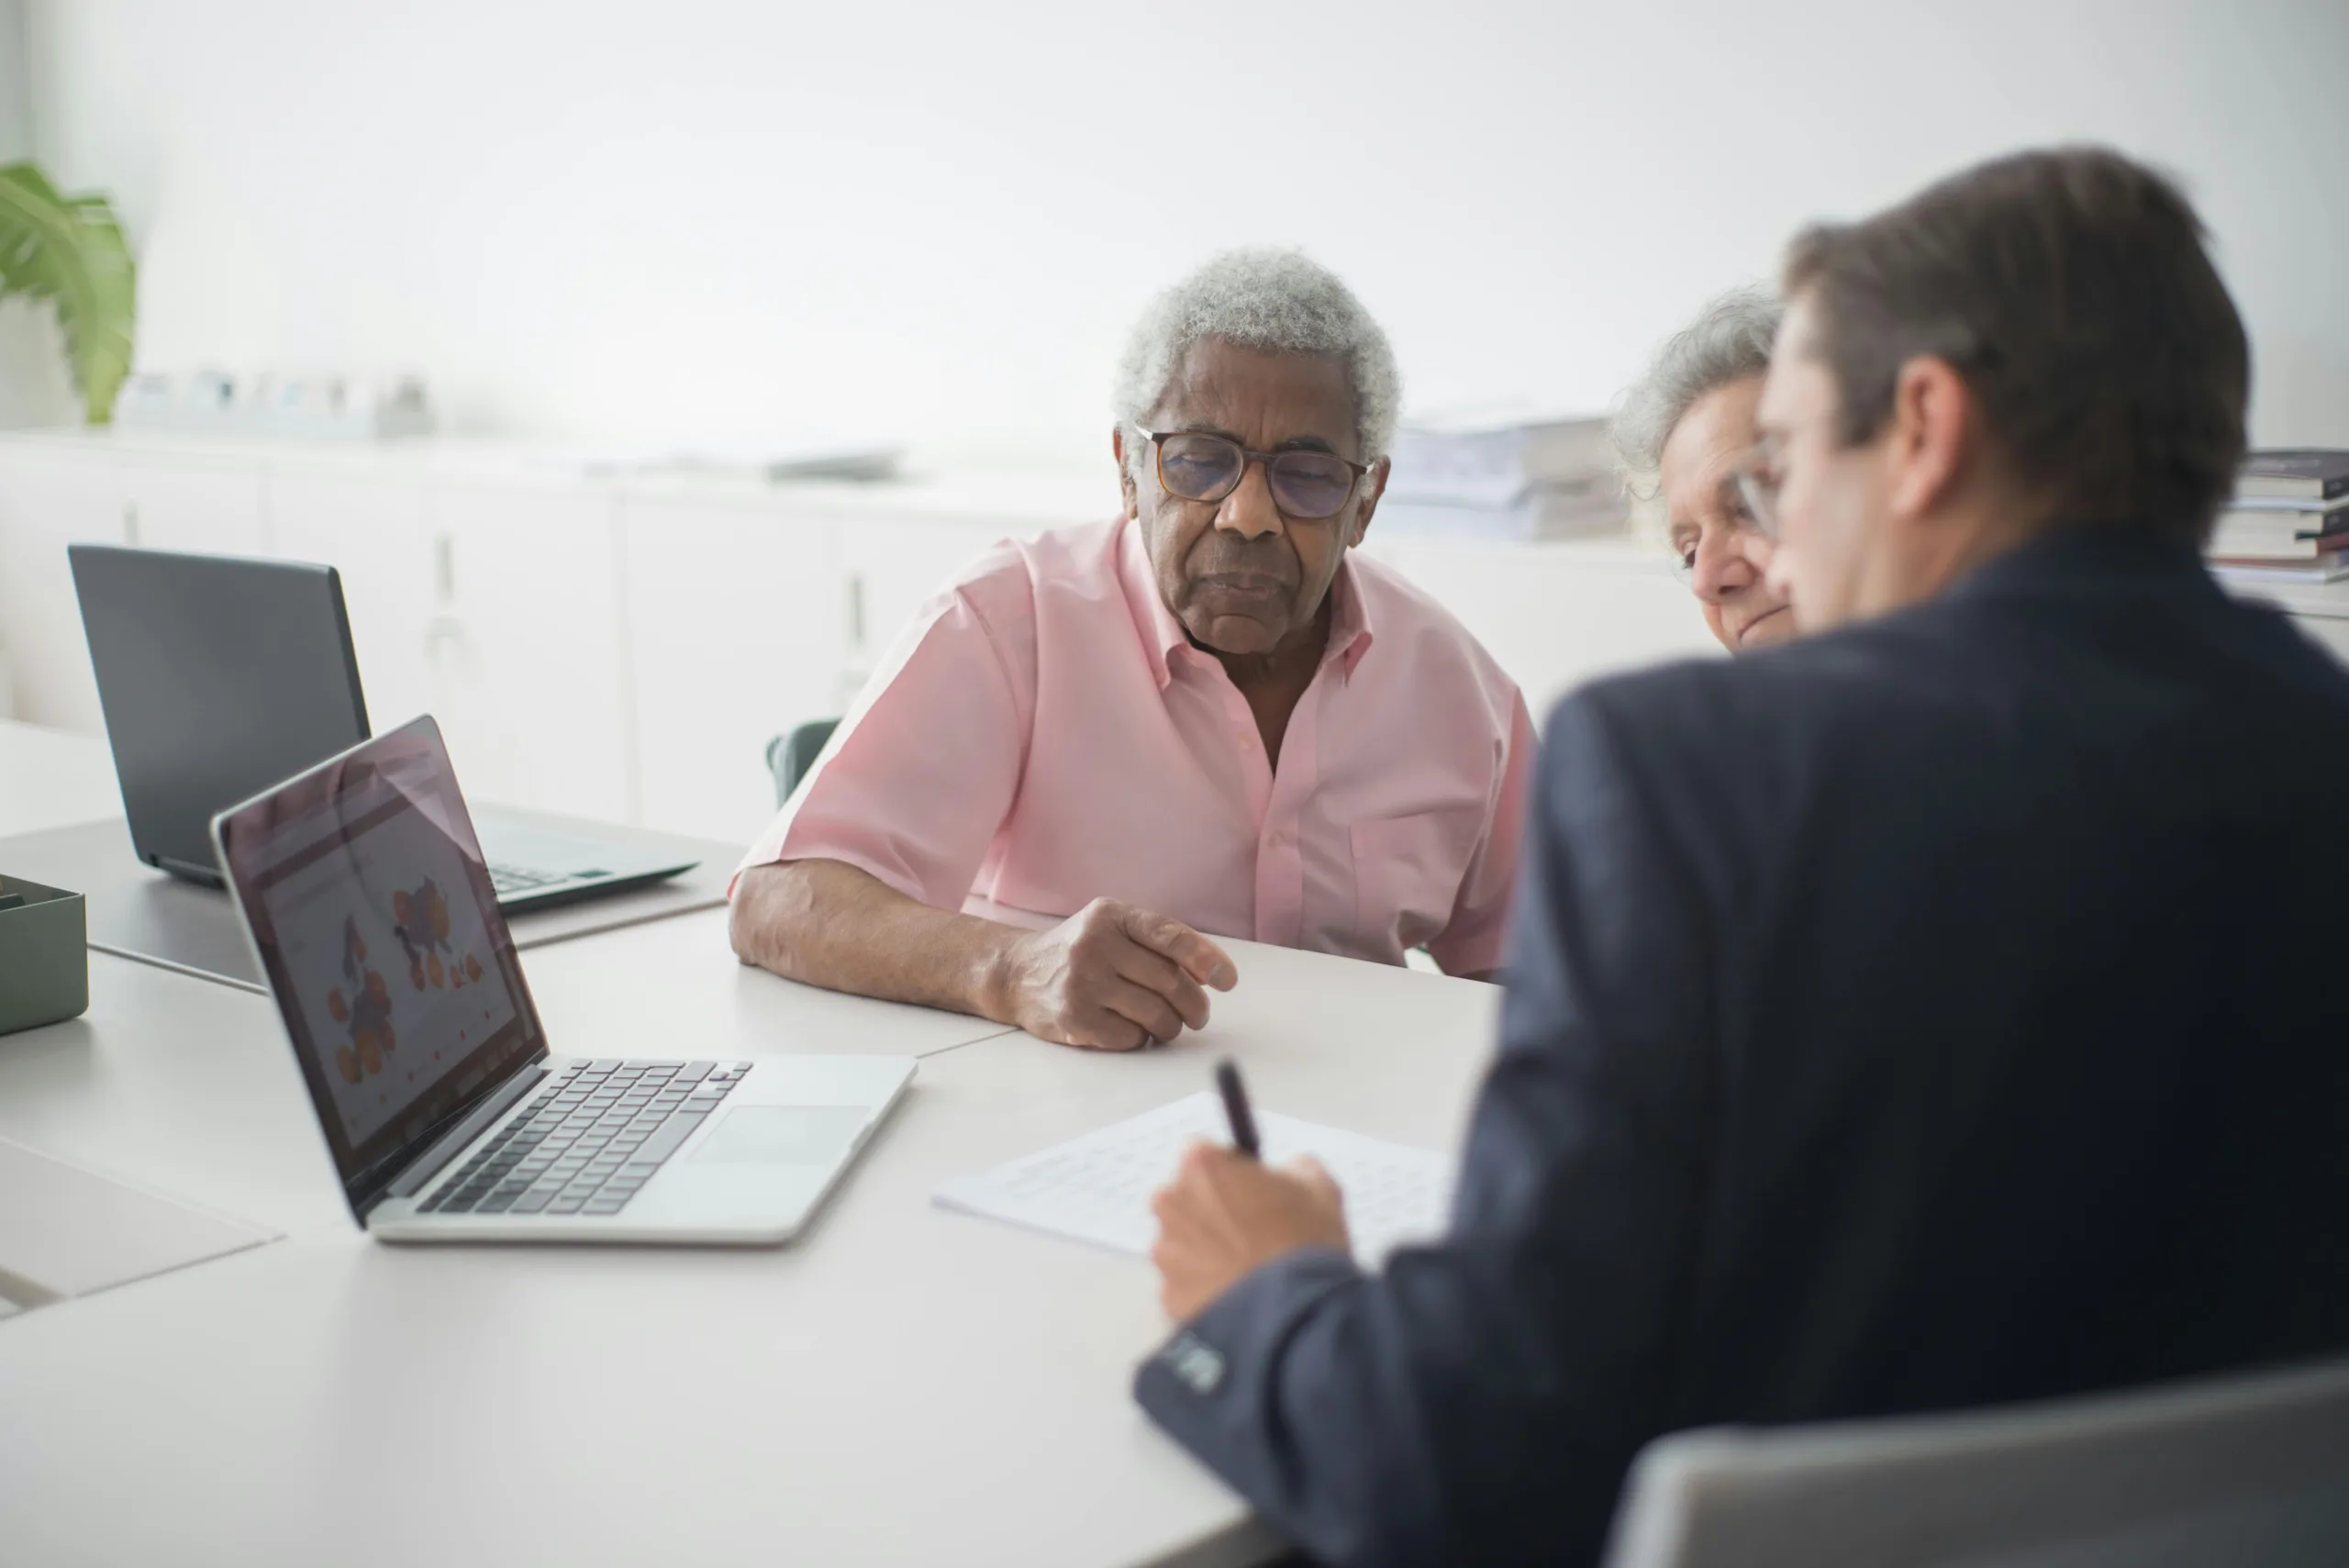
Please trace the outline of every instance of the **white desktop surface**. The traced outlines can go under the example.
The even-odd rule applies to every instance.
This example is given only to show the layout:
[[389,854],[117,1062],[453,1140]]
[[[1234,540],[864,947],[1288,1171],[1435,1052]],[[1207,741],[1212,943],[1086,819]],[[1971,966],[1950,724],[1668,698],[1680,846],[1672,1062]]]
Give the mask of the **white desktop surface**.
[[[275,1005],[266,997],[98,952],[90,952],[91,1007],[81,1018],[0,1038],[0,1136],[290,1234],[352,1228]],[[571,941],[522,955],[522,964],[551,1046],[558,1054],[747,1058],[796,1051],[923,1055],[1004,1031],[985,1019],[839,995],[740,967],[726,948],[722,911],[713,911]]]
[[529,949],[519,957],[551,1050],[560,1056],[654,1056],[707,1059],[786,1052],[838,1052],[927,1055],[1008,1031],[1004,1027],[973,1016],[872,1000],[800,984],[740,963],[729,944],[727,909],[712,909],[676,916],[620,930]]
[[123,809],[110,754],[105,740],[11,720],[0,720],[0,837],[42,830],[119,815]]
[[90,1007],[80,1018],[0,1037],[0,1137],[268,1228],[288,1232],[346,1229],[352,1224],[273,1005],[259,995],[93,951],[89,954]]
[[[1197,1089],[1219,1054],[1237,1056],[1264,1106],[1433,1148],[1455,1146],[1492,1039],[1493,987],[1237,942],[1241,984],[1203,1035],[1141,1055],[1087,1054],[1003,1034],[926,1060],[906,1100],[803,1243],[779,1251],[391,1248],[365,1242],[340,1216],[323,1154],[297,1150],[284,1122],[315,1140],[287,1063],[272,1078],[247,1038],[259,999],[112,960],[83,1041],[53,1029],[0,1043],[0,1131],[164,1182],[214,1167],[196,1196],[293,1231],[282,1243],[7,1320],[0,1340],[0,1534],[13,1568],[61,1563],[884,1562],[1052,1565],[1261,1561],[1272,1543],[1234,1496],[1148,1425],[1127,1392],[1133,1367],[1166,1333],[1146,1264],[932,1207],[938,1184]],[[551,1029],[638,1029],[628,987],[659,988],[633,962],[552,969],[552,955],[629,957],[654,932],[692,965],[700,1027],[764,1030],[785,1006],[724,989],[678,919],[531,955]],[[116,1044],[132,980],[208,1004],[177,1047]],[[128,1126],[38,1102],[79,1095],[119,1102]],[[876,1051],[899,1010],[847,1003]],[[221,1062],[258,1086],[250,1096],[204,1080]],[[199,1121],[224,1113],[234,1129],[213,1146]]]

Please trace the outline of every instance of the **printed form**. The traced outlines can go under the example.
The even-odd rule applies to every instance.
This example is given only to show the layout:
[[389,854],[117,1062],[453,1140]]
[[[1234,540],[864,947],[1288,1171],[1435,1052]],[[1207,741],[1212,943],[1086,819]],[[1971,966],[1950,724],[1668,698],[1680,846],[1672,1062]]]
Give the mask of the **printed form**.
[[[1158,1230],[1149,1202],[1173,1178],[1185,1148],[1195,1139],[1228,1142],[1229,1131],[1219,1097],[1206,1091],[975,1175],[952,1181],[933,1195],[939,1206],[1140,1256],[1147,1255]],[[1452,1162],[1442,1155],[1261,1110],[1257,1118],[1264,1159],[1274,1165],[1309,1153],[1324,1165],[1341,1188],[1357,1261],[1375,1269],[1397,1245],[1437,1239],[1446,1227],[1452,1187]]]

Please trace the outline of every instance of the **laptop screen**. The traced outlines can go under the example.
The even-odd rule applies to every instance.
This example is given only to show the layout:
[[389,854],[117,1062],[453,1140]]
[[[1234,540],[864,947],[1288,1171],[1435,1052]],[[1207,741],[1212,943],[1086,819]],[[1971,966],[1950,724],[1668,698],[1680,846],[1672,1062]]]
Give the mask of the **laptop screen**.
[[217,881],[208,828],[213,815],[367,738],[369,728],[338,574],[327,566],[78,544],[68,552],[131,837],[140,859],[184,876]]
[[436,725],[428,717],[364,744],[222,816],[216,825],[223,865],[243,912],[353,1207],[372,1200],[412,1148],[543,1050],[543,1037]]

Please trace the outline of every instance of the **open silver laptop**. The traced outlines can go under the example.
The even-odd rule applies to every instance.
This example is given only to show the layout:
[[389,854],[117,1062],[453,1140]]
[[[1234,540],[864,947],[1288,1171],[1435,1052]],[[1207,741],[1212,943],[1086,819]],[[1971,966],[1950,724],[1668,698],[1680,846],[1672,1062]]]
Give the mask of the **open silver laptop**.
[[213,818],[214,845],[269,988],[275,998],[354,1215],[383,1240],[775,1243],[793,1238],[807,1222],[912,1079],[914,1061],[901,1057],[807,1055],[741,1060],[571,1059],[551,1054],[437,726],[427,717],[355,747]]

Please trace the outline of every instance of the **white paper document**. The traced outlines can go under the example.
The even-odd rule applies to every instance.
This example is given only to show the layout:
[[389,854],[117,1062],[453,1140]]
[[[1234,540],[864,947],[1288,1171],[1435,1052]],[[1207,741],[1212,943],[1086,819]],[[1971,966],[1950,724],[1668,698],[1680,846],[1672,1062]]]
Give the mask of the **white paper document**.
[[270,1242],[278,1234],[0,1139],[0,1316],[83,1296]]
[[[1174,1176],[1184,1151],[1194,1139],[1229,1141],[1229,1129],[1219,1095],[1204,1092],[991,1170],[949,1183],[933,1195],[940,1206],[1137,1255],[1146,1255],[1157,1237],[1150,1199]],[[1399,1244],[1440,1237],[1448,1217],[1452,1185],[1452,1162],[1441,1155],[1269,1112],[1256,1117],[1264,1159],[1273,1164],[1308,1153],[1321,1162],[1342,1189],[1357,1261],[1374,1268]]]

